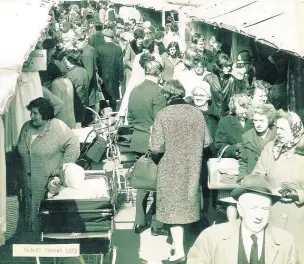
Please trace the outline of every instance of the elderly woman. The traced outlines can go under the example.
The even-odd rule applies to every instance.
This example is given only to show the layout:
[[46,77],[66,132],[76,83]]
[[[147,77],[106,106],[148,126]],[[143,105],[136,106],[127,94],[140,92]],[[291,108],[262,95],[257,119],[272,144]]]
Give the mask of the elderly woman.
[[[162,156],[159,161],[157,179],[157,196],[156,219],[169,225],[173,240],[173,244],[174,254],[167,260],[162,263],[185,263],[185,255],[183,243],[183,235],[184,237],[183,225],[198,221],[200,218],[201,201],[200,197],[200,175],[203,152],[203,149],[209,146],[211,141],[202,113],[199,109],[188,104],[184,101],[185,91],[180,82],[176,80],[170,80],[165,83],[162,91],[167,101],[167,107],[160,111],[155,120],[152,131],[150,145],[150,149],[155,156]],[[177,124],[180,129],[175,129]]]
[[276,112],[274,106],[270,104],[258,104],[251,107],[248,114],[249,118],[253,121],[254,128],[246,132],[242,137],[242,146],[240,151],[239,164],[239,171],[238,182],[240,182],[244,177],[248,175],[252,172],[261,153],[263,149],[266,144],[274,139],[276,135],[276,130],[274,124],[274,120]]
[[164,77],[163,75],[164,81],[171,79],[172,79],[174,73],[174,69],[178,64],[182,64],[182,61],[180,57],[180,51],[179,46],[177,42],[171,42],[168,46],[167,51],[161,55],[162,60],[164,69]]
[[293,112],[286,112],[279,110],[276,115],[276,121],[277,135],[275,139],[266,144],[253,171],[255,173],[264,175],[270,183],[273,189],[278,191],[282,196],[281,200],[272,207],[270,218],[270,223],[277,227],[284,229],[292,234],[299,249],[299,263],[304,263],[304,237],[302,232],[304,219],[304,179],[303,175],[304,169],[304,131],[303,124],[299,116]]
[[[158,85],[163,70],[161,64],[153,59],[151,54],[142,54],[140,62],[145,70],[145,81],[133,89],[130,95],[128,109],[128,120],[130,127],[134,130],[131,141],[131,148],[136,154],[138,158],[143,155],[148,151],[148,144],[150,136],[150,129],[155,119],[158,112],[163,109],[166,105],[165,99],[161,93],[161,89]],[[146,214],[147,200],[149,195],[149,191],[141,190],[137,190],[136,201],[135,232],[140,233],[149,227],[146,220]],[[165,235],[168,233],[163,228],[163,224],[155,220],[155,214],[152,218],[152,227],[151,229],[152,235]]]
[[252,88],[253,89],[249,90],[249,94],[252,98],[252,103],[253,105],[258,104],[265,104],[268,100],[268,96],[271,86],[270,84],[262,80],[253,80],[252,84]]
[[[219,122],[215,137],[215,146],[218,156],[226,148],[223,154],[222,158],[232,158],[239,159],[240,155],[240,151],[242,146],[242,138],[243,134],[252,128],[252,121],[247,118],[247,114],[250,103],[250,98],[245,94],[238,94],[231,97],[229,105],[230,110],[230,114],[222,118]],[[221,202],[225,202],[230,201],[225,198],[230,197],[230,191],[219,191],[218,195],[219,205],[218,209],[221,210],[227,206],[222,206]],[[236,217],[237,213],[235,207],[228,207],[228,220],[231,220]]]
[[[200,109],[204,116],[209,133],[213,141],[215,139],[215,135],[218,123],[218,119],[216,114],[215,114],[210,107],[211,103],[211,96],[210,85],[202,80],[193,83],[192,96],[192,102],[190,101],[193,105]],[[214,157],[216,152],[213,144],[211,144],[209,148],[205,148],[203,153],[203,157],[201,175],[202,188],[203,202],[203,213],[208,213],[209,207],[210,191],[207,184],[208,176],[208,172],[207,163],[208,159]],[[185,98],[189,100],[191,98]],[[208,215],[205,216],[208,217]]]
[[80,151],[80,145],[78,140],[69,127],[60,120],[54,118],[54,109],[50,102],[43,98],[38,98],[30,102],[27,108],[31,113],[31,120],[25,123],[21,131],[17,147],[21,160],[23,169],[22,172],[23,190],[25,205],[25,217],[26,227],[31,231],[40,231],[38,211],[40,201],[44,199],[45,192],[45,188],[48,178],[52,172],[59,173],[61,166],[65,163],[77,161]]

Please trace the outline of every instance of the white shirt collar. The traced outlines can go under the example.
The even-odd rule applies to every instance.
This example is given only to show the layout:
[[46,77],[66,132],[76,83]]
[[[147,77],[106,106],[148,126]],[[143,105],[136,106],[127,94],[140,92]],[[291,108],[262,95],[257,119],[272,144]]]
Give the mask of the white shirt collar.
[[[247,229],[243,223],[241,225],[242,231],[242,235],[245,252],[249,263],[250,259],[251,247],[253,242],[251,238],[251,236],[253,233]],[[258,236],[257,237],[258,251],[259,260],[261,257],[263,248],[264,236],[264,229],[259,233],[254,235]]]

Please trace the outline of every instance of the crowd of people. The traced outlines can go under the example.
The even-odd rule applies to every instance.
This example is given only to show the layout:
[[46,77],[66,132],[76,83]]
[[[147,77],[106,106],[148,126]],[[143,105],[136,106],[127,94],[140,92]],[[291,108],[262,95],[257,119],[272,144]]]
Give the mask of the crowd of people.
[[[304,238],[300,231],[303,218],[304,189],[302,176],[304,171],[304,130],[302,121],[296,113],[275,109],[270,97],[271,85],[257,76],[252,54],[247,50],[240,51],[235,62],[214,36],[209,41],[210,50],[206,49],[207,40],[203,34],[194,33],[188,46],[179,36],[178,23],[171,19],[165,27],[156,27],[144,19],[135,7],[123,6],[117,14],[113,4],[101,1],[88,6],[85,0],[82,6],[61,4],[52,11],[52,19],[46,39],[37,44],[36,49],[47,49],[47,71],[39,73],[44,96],[30,102],[27,108],[31,114],[31,118],[22,128],[17,146],[23,166],[23,188],[27,226],[31,230],[39,230],[39,221],[36,209],[43,198],[45,185],[50,172],[59,171],[64,163],[75,163],[79,155],[79,143],[71,129],[88,126],[94,120],[95,116],[87,112],[87,106],[99,113],[106,112],[108,108],[117,113],[117,125],[128,124],[133,131],[130,147],[138,158],[150,151],[154,160],[158,165],[157,188],[153,195],[151,235],[171,235],[173,240],[170,258],[163,263],[264,263],[270,250],[267,233],[277,247],[276,263],[304,263]],[[238,183],[242,186],[235,190],[211,192],[208,188],[208,160],[221,154],[225,158],[233,158],[239,161]],[[146,215],[149,191],[138,189],[136,199],[135,233],[139,234],[150,227]],[[187,262],[184,247],[184,226],[201,220],[205,220],[206,230],[202,232],[190,251]],[[208,215],[214,210],[230,222],[209,227]],[[253,250],[249,245],[254,244],[259,250],[255,262],[250,261]],[[250,234],[257,235],[259,242],[251,242]],[[230,258],[224,259],[224,250],[228,250]],[[249,242],[237,248],[238,242],[248,241],[249,236]],[[236,248],[229,250],[228,244]],[[267,226],[268,222],[275,227]]]

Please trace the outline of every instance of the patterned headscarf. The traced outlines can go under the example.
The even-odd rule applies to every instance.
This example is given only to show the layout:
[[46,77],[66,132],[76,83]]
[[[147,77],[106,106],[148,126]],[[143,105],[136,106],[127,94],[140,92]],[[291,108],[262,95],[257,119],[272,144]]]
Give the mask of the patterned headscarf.
[[276,139],[275,141],[275,145],[273,149],[273,152],[275,160],[279,158],[282,153],[287,152],[288,158],[290,158],[294,152],[295,147],[301,139],[304,134],[304,129],[303,124],[300,118],[296,113],[292,112],[287,112],[290,117],[288,120],[290,126],[292,131],[293,137],[293,139],[288,142],[281,143],[281,142]]

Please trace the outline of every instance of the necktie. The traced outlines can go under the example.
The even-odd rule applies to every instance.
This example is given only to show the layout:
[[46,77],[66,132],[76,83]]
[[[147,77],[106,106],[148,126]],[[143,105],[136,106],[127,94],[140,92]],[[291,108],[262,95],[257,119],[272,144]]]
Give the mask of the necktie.
[[257,236],[255,235],[251,235],[251,238],[253,242],[251,247],[250,260],[250,264],[259,264],[258,251]]

